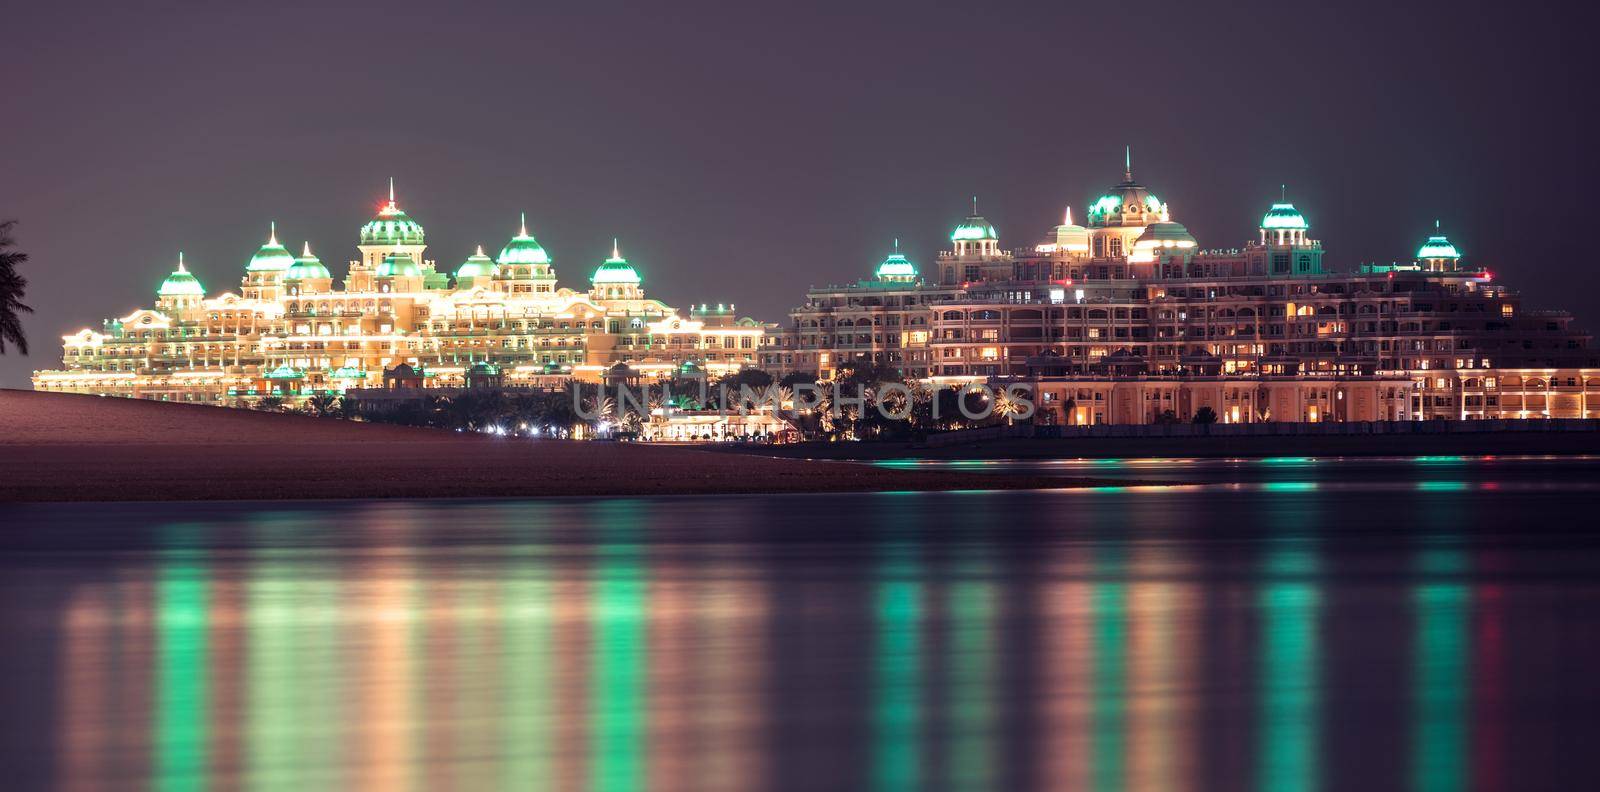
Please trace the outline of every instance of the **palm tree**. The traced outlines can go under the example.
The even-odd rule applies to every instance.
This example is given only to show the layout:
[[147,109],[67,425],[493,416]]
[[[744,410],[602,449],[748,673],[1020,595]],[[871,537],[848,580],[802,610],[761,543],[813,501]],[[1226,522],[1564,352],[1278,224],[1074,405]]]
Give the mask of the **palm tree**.
[[1003,418],[1007,426],[1013,425],[1015,416],[1022,411],[1021,405],[1015,400],[1009,392],[1002,390],[996,394],[993,412],[994,415]]
[[325,392],[320,392],[307,399],[305,406],[309,414],[318,417],[336,417],[339,413],[341,398],[333,393]]
[[4,354],[8,341],[16,346],[18,351],[24,355],[28,354],[27,340],[21,324],[21,314],[33,312],[31,308],[21,302],[27,282],[17,271],[18,266],[27,262],[28,254],[14,249],[15,242],[11,233],[16,220],[0,221],[0,354]]

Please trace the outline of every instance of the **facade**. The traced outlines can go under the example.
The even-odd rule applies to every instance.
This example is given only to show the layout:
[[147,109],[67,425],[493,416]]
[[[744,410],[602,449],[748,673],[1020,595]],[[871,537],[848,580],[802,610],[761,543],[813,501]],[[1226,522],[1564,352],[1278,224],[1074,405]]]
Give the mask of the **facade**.
[[1490,271],[1464,263],[1461,254],[1437,228],[1410,263],[1329,272],[1307,219],[1285,199],[1268,208],[1254,238],[1237,249],[1202,249],[1161,200],[1136,181],[1129,165],[1121,181],[1091,203],[1085,227],[1067,218],[1027,250],[1003,250],[994,226],[975,211],[952,230],[950,249],[939,254],[933,275],[883,276],[849,285],[811,290],[786,327],[768,331],[762,364],[773,370],[809,372],[825,378],[851,359],[898,366],[910,375],[947,383],[1026,381],[1038,389],[1045,420],[1077,424],[1188,420],[1208,406],[1222,422],[1600,417],[1600,359],[1564,311],[1525,311],[1517,294],[1494,281]]
[[668,376],[688,365],[715,377],[749,366],[830,378],[846,363],[864,361],[938,384],[1026,382],[1038,391],[1044,421],[1069,424],[1187,421],[1208,407],[1221,422],[1600,417],[1600,358],[1566,312],[1525,310],[1518,295],[1466,260],[1437,225],[1411,262],[1332,271],[1307,219],[1286,197],[1268,207],[1252,239],[1232,249],[1205,249],[1127,164],[1121,180],[1091,202],[1080,226],[1070,213],[1031,245],[1008,250],[975,201],[926,274],[895,246],[867,279],[812,290],[784,323],[763,325],[719,304],[677,310],[646,295],[640,274],[615,244],[581,290],[559,286],[553,259],[523,222],[495,257],[479,248],[450,270],[427,258],[425,230],[390,198],[358,234],[358,253],[339,282],[306,243],[297,256],[279,242],[276,227],[248,263],[237,291],[210,296],[182,258],[159,288],[155,305],[66,337],[62,368],[34,373],[35,389],[226,404],[364,389],[558,386],[569,379],[601,381],[616,369],[644,378]]
[[[297,257],[281,244],[274,224],[265,243],[248,262],[238,291],[209,296],[180,253],[177,267],[160,286],[155,305],[65,337],[62,368],[34,373],[33,385],[40,390],[223,404],[247,403],[270,396],[292,401],[318,393],[398,386],[412,376],[427,388],[458,388],[480,381],[507,387],[555,386],[569,378],[598,381],[608,368],[622,362],[645,376],[665,376],[688,362],[717,375],[756,365],[764,330],[755,320],[737,317],[731,305],[702,305],[681,311],[646,296],[640,274],[615,245],[580,291],[558,286],[553,258],[529,231],[525,218],[496,258],[480,247],[451,271],[426,258],[426,231],[395,202],[392,183],[389,200],[359,232],[358,255],[337,287],[332,274],[306,243]],[[384,376],[405,366],[406,377]]]

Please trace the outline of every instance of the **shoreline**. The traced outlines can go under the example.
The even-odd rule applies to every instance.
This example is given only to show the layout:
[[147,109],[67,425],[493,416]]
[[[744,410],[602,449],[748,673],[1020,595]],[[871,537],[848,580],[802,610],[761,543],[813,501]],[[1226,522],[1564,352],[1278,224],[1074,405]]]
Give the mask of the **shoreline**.
[[1600,432],[1506,432],[1462,434],[1194,437],[1095,438],[1046,439],[1012,438],[932,447],[910,442],[808,442],[782,446],[717,445],[710,450],[726,454],[826,461],[875,461],[910,458],[932,460],[1032,460],[1055,459],[1336,457],[1529,455],[1569,456],[1600,454]]
[[907,491],[1056,489],[1107,484],[1104,480],[939,471],[900,471],[839,461],[814,461],[709,453],[706,449],[646,444],[516,439],[185,404],[7,390],[0,391],[0,502],[287,501],[368,499],[598,497]]

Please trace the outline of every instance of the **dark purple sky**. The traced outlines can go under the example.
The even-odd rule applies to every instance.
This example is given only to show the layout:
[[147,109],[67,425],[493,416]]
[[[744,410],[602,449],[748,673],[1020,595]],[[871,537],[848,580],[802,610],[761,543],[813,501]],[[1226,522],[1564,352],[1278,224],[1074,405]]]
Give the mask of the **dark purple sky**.
[[452,269],[479,242],[497,253],[524,209],[565,285],[582,286],[617,234],[652,294],[674,304],[728,301],[762,319],[780,319],[808,285],[851,280],[871,270],[896,236],[924,268],[976,193],[1007,247],[1032,243],[1069,203],[1077,209],[1120,176],[1123,145],[1132,144],[1136,173],[1209,248],[1244,242],[1284,181],[1337,267],[1410,256],[1436,216],[1466,252],[1543,307],[1568,307],[1589,324],[1600,312],[1585,244],[1591,205],[1577,190],[1593,159],[1578,143],[1591,77],[1578,21],[1516,3],[1481,9],[1463,5],[1141,2],[1136,14],[1059,1],[999,9],[991,3],[758,7],[758,3],[617,5],[505,3],[462,12],[455,3],[390,1],[361,11],[284,3],[82,7],[40,4],[6,13],[0,217],[15,218],[29,262],[32,357],[0,357],[0,385],[25,388],[28,371],[59,364],[59,336],[149,303],[180,248],[211,293],[233,288],[272,218],[293,248],[307,238],[338,277],[393,174],[403,206],[427,228],[431,256]]

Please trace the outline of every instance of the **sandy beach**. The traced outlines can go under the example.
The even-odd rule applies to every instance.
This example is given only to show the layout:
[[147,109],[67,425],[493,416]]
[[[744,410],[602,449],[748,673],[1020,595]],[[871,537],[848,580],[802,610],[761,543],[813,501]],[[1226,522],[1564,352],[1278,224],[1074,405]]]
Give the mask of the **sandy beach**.
[[854,464],[711,453],[686,447],[506,438],[193,405],[0,389],[0,501],[113,501],[668,495],[903,490],[1060,488],[1062,479],[956,473],[895,471]]

